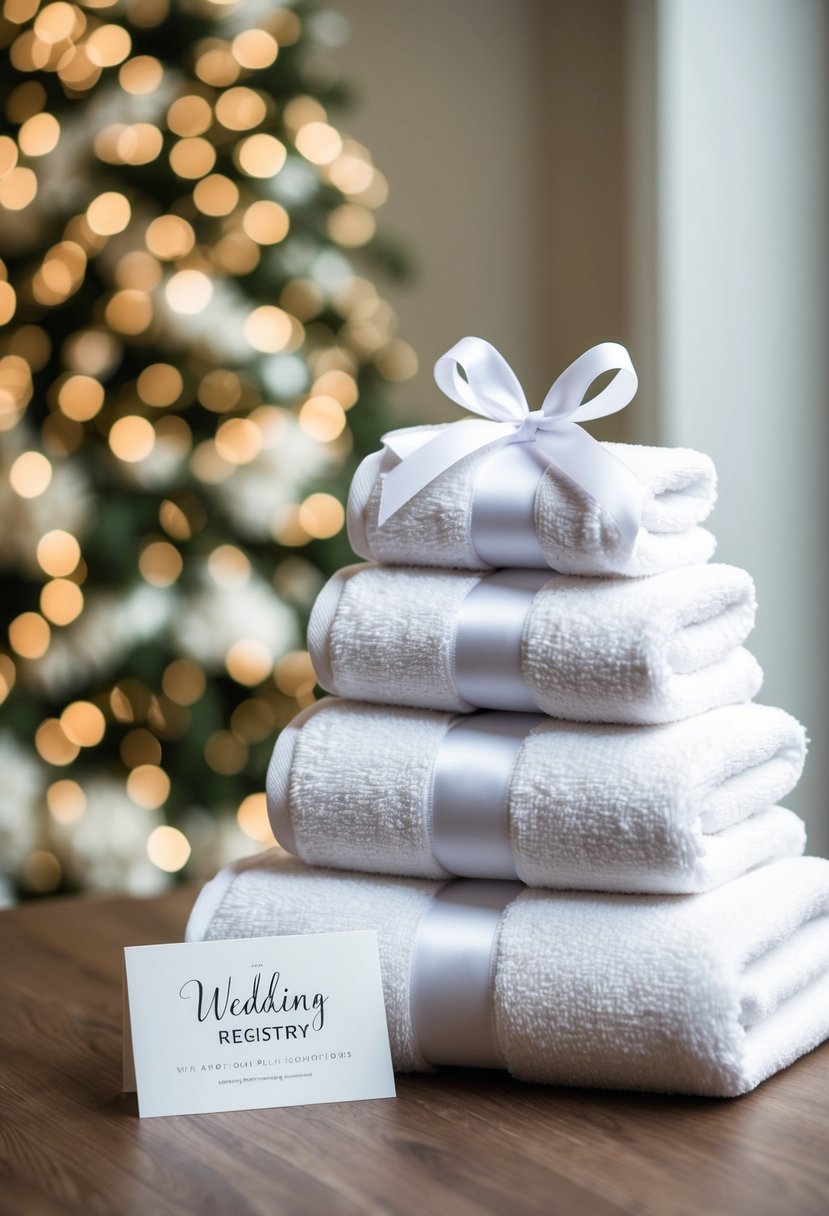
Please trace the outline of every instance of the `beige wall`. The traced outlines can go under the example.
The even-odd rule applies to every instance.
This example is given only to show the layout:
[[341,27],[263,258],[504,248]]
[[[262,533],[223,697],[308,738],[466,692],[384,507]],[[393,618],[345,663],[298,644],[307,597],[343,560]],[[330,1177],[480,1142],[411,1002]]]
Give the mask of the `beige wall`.
[[430,373],[434,359],[465,333],[492,340],[513,366],[535,405],[557,373],[586,347],[604,339],[628,340],[625,276],[625,194],[622,5],[613,0],[585,0],[581,3],[523,0],[341,0],[337,7],[350,19],[351,42],[338,53],[338,63],[359,87],[357,103],[340,125],[367,144],[390,181],[391,193],[380,220],[408,238],[419,270],[415,284],[390,294],[401,316],[401,332],[416,348],[422,366],[414,385],[400,394],[401,409],[419,414],[443,409]]

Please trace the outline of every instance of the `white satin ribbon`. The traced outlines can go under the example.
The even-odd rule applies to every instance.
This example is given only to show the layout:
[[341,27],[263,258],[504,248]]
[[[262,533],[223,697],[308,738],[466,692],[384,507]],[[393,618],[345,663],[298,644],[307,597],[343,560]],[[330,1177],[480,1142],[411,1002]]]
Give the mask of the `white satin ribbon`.
[[526,888],[520,883],[462,879],[450,882],[436,893],[420,920],[415,936],[411,997],[411,1015],[415,1039],[422,1055],[430,1064],[496,1068],[506,1067],[496,1038],[492,1005],[492,974],[499,922],[506,906]]
[[[536,443],[548,465],[552,463],[596,500],[615,520],[625,549],[632,550],[641,523],[643,488],[633,474],[601,444],[577,424],[615,413],[625,407],[637,392],[638,380],[627,350],[617,343],[601,343],[581,355],[554,381],[539,410],[530,411],[523,390],[512,369],[493,346],[480,338],[466,337],[438,359],[433,370],[438,387],[456,403],[481,416],[482,420],[462,420],[431,436],[408,428],[383,435],[383,443],[401,459],[398,465],[383,475],[378,521],[380,525],[441,473],[474,451],[497,444]],[[584,398],[596,378],[611,370],[616,373],[604,389],[588,401]]]
[[519,750],[530,731],[545,719],[543,715],[502,712],[484,712],[460,717],[451,724],[438,749],[431,792],[430,833],[434,857],[445,870],[458,876],[488,879],[515,880],[517,876],[510,833],[508,799],[510,779]]
[[500,570],[481,578],[473,587],[460,606],[456,617],[453,656],[453,681],[459,696],[471,705],[481,708],[522,712],[538,712],[538,707],[525,681],[522,666],[522,638],[527,615],[538,590],[562,576],[548,570]]

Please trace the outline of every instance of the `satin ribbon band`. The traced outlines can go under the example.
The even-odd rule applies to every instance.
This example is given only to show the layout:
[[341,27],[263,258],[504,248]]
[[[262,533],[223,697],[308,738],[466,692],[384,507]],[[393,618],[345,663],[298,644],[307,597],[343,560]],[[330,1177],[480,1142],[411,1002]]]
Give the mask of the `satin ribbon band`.
[[493,568],[516,567],[549,569],[549,562],[538,539],[535,523],[535,500],[539,485],[548,465],[537,445],[513,443],[496,448],[482,464],[473,483],[470,519],[470,537],[473,548],[481,564]]
[[430,797],[429,821],[433,856],[448,873],[462,877],[508,880],[517,880],[510,830],[508,801],[510,778],[521,746],[532,729],[544,720],[544,716],[518,713],[486,712],[458,718],[451,724],[438,749]]
[[453,680],[459,696],[476,707],[519,712],[537,712],[539,708],[524,680],[521,660],[524,625],[535,595],[546,584],[560,577],[549,570],[500,570],[480,579],[465,598],[458,611],[455,634]]
[[[481,417],[461,421],[431,434],[406,428],[383,435],[383,442],[399,459],[399,463],[383,475],[378,520],[380,526],[416,494],[453,465],[478,450],[514,444],[535,445],[545,465],[553,465],[579,485],[614,518],[623,550],[632,551],[641,522],[644,489],[629,469],[577,424],[616,412],[625,407],[635,394],[639,382],[627,351],[617,343],[600,343],[575,360],[553,383],[540,409],[531,412],[515,374],[497,350],[482,339],[471,337],[462,339],[435,363],[434,373],[437,384],[453,401]],[[595,379],[611,371],[612,379],[594,398],[584,400]]]
[[492,1005],[492,979],[499,924],[505,908],[526,888],[519,883],[464,879],[450,882],[435,894],[419,922],[415,936],[411,996],[411,1014],[415,1040],[423,1057],[432,1065],[456,1065],[504,1069],[505,1062],[497,1042]]

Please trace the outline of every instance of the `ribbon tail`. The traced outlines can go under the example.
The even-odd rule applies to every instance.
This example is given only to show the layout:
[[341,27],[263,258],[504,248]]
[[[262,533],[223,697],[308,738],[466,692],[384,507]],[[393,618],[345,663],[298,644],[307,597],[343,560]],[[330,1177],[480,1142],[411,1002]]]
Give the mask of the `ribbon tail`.
[[385,433],[381,438],[382,444],[401,460],[405,459],[436,436],[445,427],[438,425],[430,426],[402,428]]
[[576,423],[570,423],[553,431],[538,433],[538,443],[546,459],[588,493],[614,520],[619,530],[623,546],[628,553],[632,551],[641,525],[644,495],[644,487],[630,470],[602,444]]
[[440,432],[383,475],[378,520],[380,526],[421,490],[447,469],[474,451],[506,439],[516,432],[512,424],[489,421],[465,420],[453,424]]

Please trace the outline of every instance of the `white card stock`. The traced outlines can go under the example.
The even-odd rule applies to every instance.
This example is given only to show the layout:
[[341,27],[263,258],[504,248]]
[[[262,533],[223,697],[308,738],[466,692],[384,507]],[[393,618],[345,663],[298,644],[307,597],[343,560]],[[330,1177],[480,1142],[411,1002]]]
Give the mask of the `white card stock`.
[[372,930],[338,933],[127,947],[125,953],[124,1089],[137,1089],[141,1117],[287,1106],[395,1096],[376,935]]

